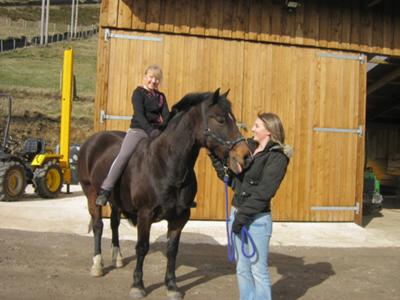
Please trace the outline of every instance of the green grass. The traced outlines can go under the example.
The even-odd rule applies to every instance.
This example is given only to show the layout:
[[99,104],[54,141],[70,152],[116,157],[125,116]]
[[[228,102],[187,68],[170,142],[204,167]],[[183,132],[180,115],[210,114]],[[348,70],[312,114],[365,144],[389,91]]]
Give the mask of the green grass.
[[33,47],[22,49],[16,51],[0,53],[0,89],[4,91],[10,90],[29,91],[36,93],[47,94],[59,94],[60,90],[60,76],[63,60],[63,51],[71,46],[74,51],[74,73],[76,77],[77,97],[89,98],[93,99],[95,94],[97,37],[93,37],[86,40],[81,40],[53,43],[46,47]]
[[[41,6],[25,6],[3,7],[0,6],[0,38],[4,39],[8,37],[16,37],[25,36],[29,38],[40,35]],[[48,30],[49,34],[61,33],[67,31],[71,21],[71,9],[70,5],[63,5],[59,6],[55,5],[51,5],[49,15],[49,25]],[[79,6],[78,23],[78,31],[87,29],[93,25],[98,25],[100,10],[98,3],[97,5],[84,4]]]
[[[0,7],[0,16],[11,18],[13,20],[17,20],[21,19],[29,21],[41,21],[41,6],[12,6],[10,7]],[[78,25],[82,25],[85,26],[94,24],[98,24],[99,20],[100,8],[98,4],[83,4],[79,5],[78,20]],[[49,16],[49,23],[66,24],[70,24],[71,18],[71,5],[50,5]]]

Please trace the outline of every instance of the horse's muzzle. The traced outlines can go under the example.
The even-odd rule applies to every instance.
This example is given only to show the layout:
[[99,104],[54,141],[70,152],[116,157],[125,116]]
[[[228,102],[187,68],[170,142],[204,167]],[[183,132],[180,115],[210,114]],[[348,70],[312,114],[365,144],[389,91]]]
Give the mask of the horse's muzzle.
[[246,142],[239,142],[229,153],[228,166],[235,174],[239,174],[240,173],[244,170],[248,168],[252,160],[252,156],[249,148]]

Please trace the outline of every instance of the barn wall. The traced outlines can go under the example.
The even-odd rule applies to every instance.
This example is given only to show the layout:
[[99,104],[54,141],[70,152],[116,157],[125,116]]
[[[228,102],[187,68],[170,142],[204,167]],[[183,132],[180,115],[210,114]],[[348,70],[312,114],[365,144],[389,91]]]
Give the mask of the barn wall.
[[192,35],[223,38],[308,46],[324,48],[359,51],[366,53],[376,53],[390,55],[400,55],[400,1],[392,0],[385,0],[383,4],[376,6],[371,9],[366,9],[366,0],[332,1],[308,0],[294,12],[290,12],[281,5],[283,1],[263,0],[234,1],[230,0],[200,0],[196,1],[184,0],[169,1],[165,0],[103,0],[101,10],[101,26],[106,27]]
[[[353,206],[361,199],[358,178],[363,165],[363,138],[355,134],[327,133],[315,132],[314,127],[351,128],[364,127],[365,96],[362,92],[365,82],[359,74],[365,74],[365,65],[356,60],[340,59],[342,52],[325,52],[336,55],[340,58],[322,56],[319,49],[296,47],[231,40],[168,34],[156,34],[131,31],[115,30],[115,33],[161,38],[162,42],[155,42],[139,40],[115,39],[100,42],[102,51],[99,56],[98,68],[107,73],[98,76],[99,98],[96,102],[96,107],[112,115],[130,115],[132,111],[130,100],[131,92],[142,80],[144,68],[151,63],[158,63],[164,70],[164,81],[161,88],[166,93],[170,106],[179,101],[187,92],[213,90],[221,86],[222,91],[229,89],[234,112],[238,120],[245,123],[250,129],[258,111],[272,111],[280,115],[287,131],[287,143],[294,146],[295,155],[290,163],[287,176],[273,202],[274,220],[319,221],[354,221],[354,212],[311,211],[312,206]],[[197,196],[198,207],[192,210],[194,219],[224,219],[224,200],[223,187],[204,152],[201,152],[196,167],[199,188]],[[97,125],[100,130],[127,130],[130,121],[110,121]],[[242,132],[246,136],[250,137],[251,132]]]

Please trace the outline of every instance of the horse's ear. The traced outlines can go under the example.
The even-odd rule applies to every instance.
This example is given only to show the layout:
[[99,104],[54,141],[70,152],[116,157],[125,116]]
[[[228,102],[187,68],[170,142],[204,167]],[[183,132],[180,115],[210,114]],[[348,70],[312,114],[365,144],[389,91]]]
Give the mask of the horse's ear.
[[219,88],[214,92],[213,97],[212,105],[213,104],[215,104],[218,100],[220,96],[220,88]]
[[227,98],[228,95],[230,91],[230,89],[228,89],[225,93],[221,95],[221,97],[226,98]]

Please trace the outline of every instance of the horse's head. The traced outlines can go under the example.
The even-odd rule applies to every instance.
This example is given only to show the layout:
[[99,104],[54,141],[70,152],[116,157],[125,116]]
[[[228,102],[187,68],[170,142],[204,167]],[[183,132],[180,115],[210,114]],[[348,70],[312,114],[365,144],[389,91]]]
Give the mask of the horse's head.
[[236,120],[231,109],[231,104],[227,97],[229,91],[221,95],[218,88],[201,106],[201,111],[204,127],[204,146],[210,151],[214,153],[222,160],[226,161],[228,166],[233,172],[237,174],[247,167],[251,160],[251,153],[245,140],[241,134],[236,124]]

